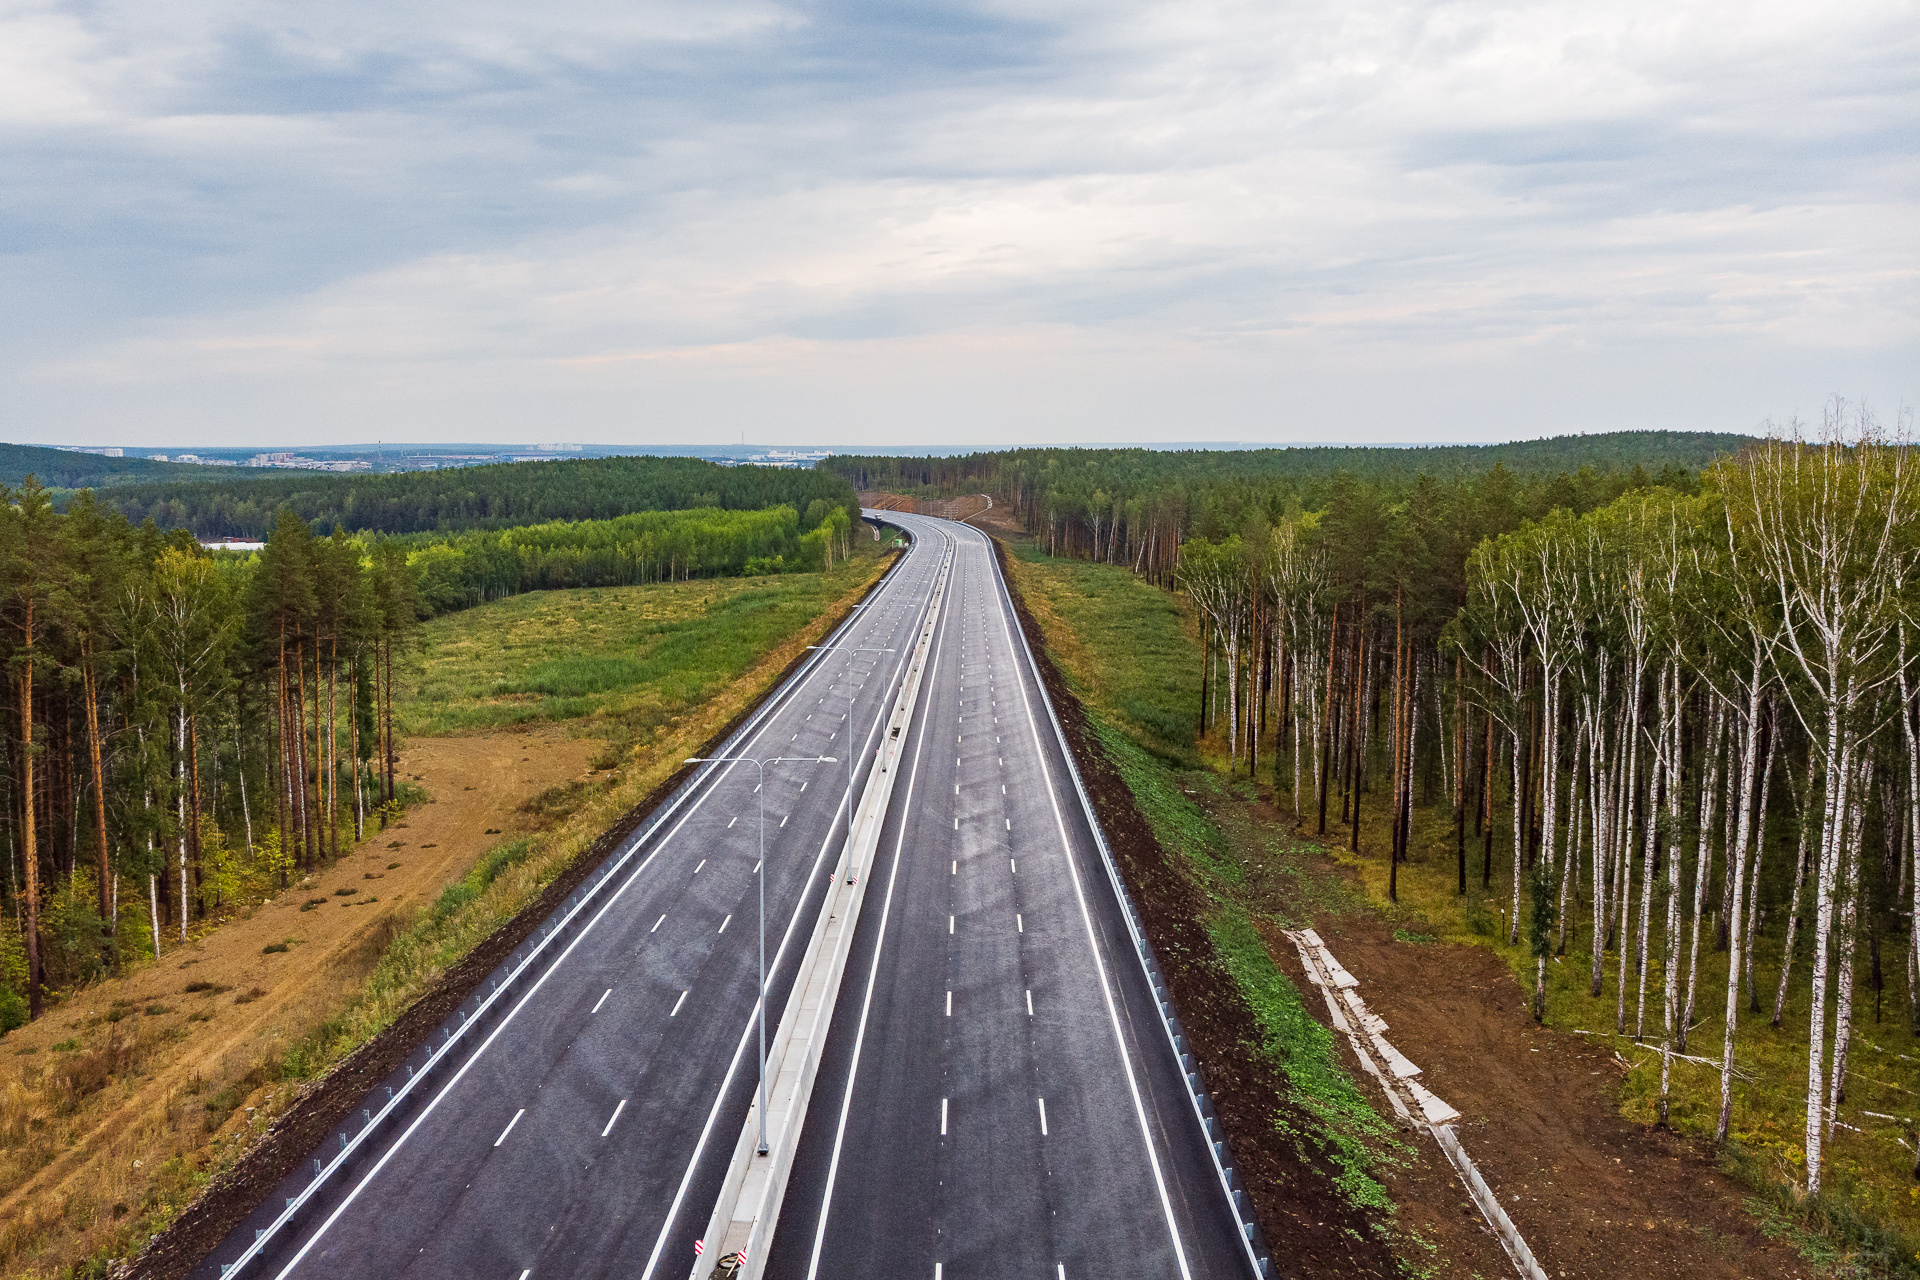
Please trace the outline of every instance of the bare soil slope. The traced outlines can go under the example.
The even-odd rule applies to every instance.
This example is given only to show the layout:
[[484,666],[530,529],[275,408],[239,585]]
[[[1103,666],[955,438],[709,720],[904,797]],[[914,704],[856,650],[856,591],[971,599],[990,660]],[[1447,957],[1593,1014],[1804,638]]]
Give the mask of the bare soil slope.
[[[0,1052],[0,1093],[9,1108],[31,1108],[51,1075],[80,1080],[60,1092],[71,1111],[31,1116],[0,1154],[0,1251],[14,1273],[37,1252],[29,1242],[46,1231],[84,1236],[107,1225],[145,1195],[169,1158],[199,1151],[209,1127],[227,1139],[242,1137],[259,1090],[248,1077],[343,1005],[377,961],[399,922],[464,874],[484,850],[537,822],[520,808],[539,794],[585,775],[602,743],[548,729],[408,741],[399,767],[432,797],[388,831],[375,834],[333,866],[182,946],[173,938],[158,962],[83,991],[41,1021],[8,1035]],[[47,1150],[58,1150],[50,1162],[33,1169]]]
[[[1421,1068],[1426,1085],[1461,1112],[1460,1139],[1549,1276],[1598,1280],[1625,1275],[1706,1278],[1813,1277],[1817,1272],[1783,1242],[1770,1241],[1742,1206],[1744,1192],[1715,1168],[1707,1151],[1668,1132],[1642,1128],[1621,1118],[1614,1097],[1620,1069],[1611,1049],[1532,1022],[1526,994],[1500,958],[1481,948],[1396,941],[1390,926],[1369,916],[1322,919],[1315,925],[1337,958],[1358,979],[1369,1006],[1389,1023],[1388,1039]],[[1431,1140],[1420,1139],[1421,1165],[1387,1181],[1410,1227],[1438,1247],[1442,1275],[1511,1274],[1511,1269]],[[1312,991],[1294,949],[1276,934],[1268,939],[1272,956],[1304,991]],[[1355,1078],[1366,1078],[1340,1038]]]

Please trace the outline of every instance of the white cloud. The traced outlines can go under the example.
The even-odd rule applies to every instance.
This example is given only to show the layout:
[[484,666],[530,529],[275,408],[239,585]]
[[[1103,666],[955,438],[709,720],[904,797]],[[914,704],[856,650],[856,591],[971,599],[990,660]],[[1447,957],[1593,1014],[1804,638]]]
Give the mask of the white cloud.
[[949,432],[1005,441],[1098,424],[1115,438],[1224,438],[1285,430],[1326,439],[1309,415],[1334,412],[1374,438],[1532,433],[1572,424],[1741,427],[1839,390],[1912,398],[1920,231],[1911,121],[1920,38],[1901,2],[1823,11],[1796,4],[1226,3],[902,10],[736,5],[174,5],[0,10],[0,46],[26,73],[0,92],[0,159],[33,181],[0,204],[16,280],[66,282],[61,324],[21,330],[0,363],[12,436],[241,433],[267,413],[317,431],[378,419],[389,434],[529,435],[528,416],[560,402],[584,430],[618,434],[638,399],[724,439],[816,403],[847,407],[803,426],[849,440],[921,411]]

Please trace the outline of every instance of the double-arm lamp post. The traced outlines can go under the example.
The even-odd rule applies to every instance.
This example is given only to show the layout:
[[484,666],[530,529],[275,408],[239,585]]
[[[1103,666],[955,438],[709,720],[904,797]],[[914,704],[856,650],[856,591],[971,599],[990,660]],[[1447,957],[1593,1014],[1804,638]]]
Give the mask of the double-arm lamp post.
[[767,1083],[766,1008],[767,1002],[765,888],[765,765],[782,763],[834,763],[835,757],[775,757],[763,759],[744,756],[687,758],[686,763],[753,763],[759,771],[760,782],[756,790],[759,797],[759,862],[757,870],[759,906],[759,981],[758,1004],[759,1064],[759,1154],[767,1155]]

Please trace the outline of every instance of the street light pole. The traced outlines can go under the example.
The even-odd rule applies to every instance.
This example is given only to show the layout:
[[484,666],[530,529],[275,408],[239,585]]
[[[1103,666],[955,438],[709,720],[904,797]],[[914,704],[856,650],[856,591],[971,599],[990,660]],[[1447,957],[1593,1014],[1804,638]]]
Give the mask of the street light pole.
[[765,889],[765,765],[781,763],[834,763],[834,757],[772,757],[764,760],[746,756],[686,758],[685,764],[753,762],[759,772],[759,786],[755,789],[759,799],[759,861],[756,873],[758,882],[758,955],[759,981],[757,1014],[759,1047],[759,1132],[758,1153],[764,1155],[768,1153],[767,1131],[767,1086],[766,1007],[767,1003]]
[[[807,648],[825,651],[843,651],[847,653],[846,671],[848,682],[849,711],[847,718],[850,736],[850,747],[853,730],[851,718],[854,707],[854,694],[851,678],[851,662],[853,653],[895,653],[894,648],[845,646],[841,645],[811,645]],[[847,843],[846,847],[848,883],[852,883],[851,850],[855,754],[850,750],[847,762],[849,767],[846,804],[847,818]]]

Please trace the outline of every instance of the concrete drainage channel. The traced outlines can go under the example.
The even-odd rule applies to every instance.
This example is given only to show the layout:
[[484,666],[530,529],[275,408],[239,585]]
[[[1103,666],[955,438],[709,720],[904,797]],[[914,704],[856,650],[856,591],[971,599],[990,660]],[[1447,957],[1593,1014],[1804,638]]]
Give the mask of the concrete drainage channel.
[[[450,1015],[424,1050],[404,1064],[405,1077],[368,1097],[380,1104],[362,1109],[358,1127],[338,1134],[338,1149],[313,1160],[313,1176],[291,1195],[266,1227],[255,1227],[253,1240],[234,1262],[218,1264],[220,1277],[238,1275],[312,1208],[315,1200],[335,1179],[370,1156],[374,1136],[405,1120],[417,1125],[435,1105],[420,1096],[425,1085],[465,1054],[466,1058],[446,1081],[447,1087],[457,1081],[508,1019],[505,1015],[538,993],[538,978],[513,1002],[513,995],[530,975],[544,975],[584,935],[583,927],[612,904],[600,901],[606,888],[629,870],[631,861],[700,789],[699,782],[719,765],[708,765],[675,795],[620,852],[576,890],[501,967],[505,970]],[[824,652],[815,655],[735,730],[714,753],[726,756],[784,702],[781,692],[795,688],[814,664],[825,660]],[[878,599],[898,567],[874,586],[867,599]],[[935,615],[945,581],[945,566],[928,617]],[[834,637],[857,620],[857,611],[835,628]],[[918,690],[918,656],[907,680]],[[485,1024],[494,1028],[476,1048],[473,1043]]]
[[769,1043],[766,1067],[765,1151],[760,1150],[762,1111],[758,1094],[748,1112],[690,1275],[691,1280],[707,1280],[717,1260],[738,1258],[737,1280],[760,1280],[798,1146],[812,1088],[837,999],[902,754],[950,580],[954,552],[950,548],[883,736],[879,758],[863,793],[845,856],[849,876],[832,882],[778,1028]]
[[1298,951],[1306,973],[1321,990],[1335,1028],[1345,1034],[1362,1067],[1376,1078],[1403,1124],[1425,1126],[1446,1155],[1523,1280],[1548,1280],[1533,1253],[1459,1142],[1454,1126],[1461,1113],[1425,1088],[1418,1078],[1422,1071],[1385,1039],[1386,1022],[1368,1009],[1358,993],[1358,981],[1345,970],[1313,929],[1284,931]]

